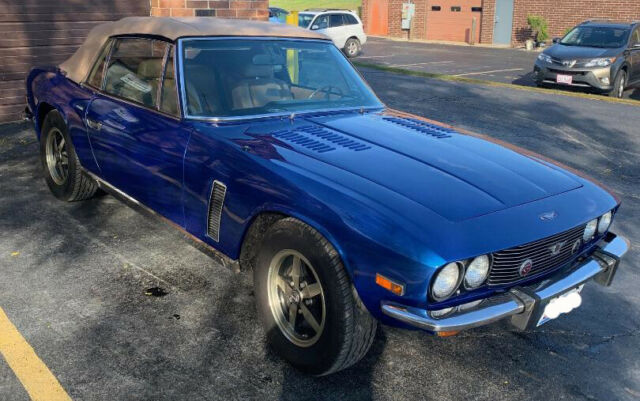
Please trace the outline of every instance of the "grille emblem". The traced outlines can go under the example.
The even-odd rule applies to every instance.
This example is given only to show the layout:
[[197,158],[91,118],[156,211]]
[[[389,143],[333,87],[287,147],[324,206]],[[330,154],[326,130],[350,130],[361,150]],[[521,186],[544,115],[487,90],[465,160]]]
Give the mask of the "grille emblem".
[[552,257],[553,256],[555,256],[559,254],[566,242],[567,241],[563,241],[555,244],[548,248],[550,249]]
[[558,216],[557,212],[553,211],[548,211],[550,212],[546,212],[539,215],[539,218],[543,221],[550,221],[554,219]]
[[533,266],[533,262],[531,259],[527,259],[520,265],[519,270],[519,272],[520,276],[524,277],[525,276],[531,272]]
[[562,61],[562,65],[565,67],[571,68],[575,65],[576,61],[577,60],[564,60],[566,61]]
[[574,254],[575,254],[579,249],[582,243],[581,239],[578,239],[573,243],[571,251],[573,255]]

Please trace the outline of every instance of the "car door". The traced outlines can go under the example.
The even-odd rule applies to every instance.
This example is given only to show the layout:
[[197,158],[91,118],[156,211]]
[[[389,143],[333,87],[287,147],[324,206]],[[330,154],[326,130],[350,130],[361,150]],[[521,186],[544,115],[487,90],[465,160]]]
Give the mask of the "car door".
[[109,183],[150,208],[180,225],[184,225],[182,198],[183,176],[183,158],[190,131],[182,126],[179,112],[174,74],[173,45],[162,41],[143,38],[122,38],[116,40],[107,61],[100,90],[96,90],[85,116],[88,134],[101,177]]
[[328,34],[332,39],[338,48],[342,49],[345,45],[346,41],[349,37],[349,30],[344,21],[343,14],[339,13],[329,14],[329,27],[327,30]]
[[640,81],[640,27],[636,27],[631,37],[630,42],[630,49],[629,47],[630,55],[630,65],[631,63],[629,82],[631,83]]

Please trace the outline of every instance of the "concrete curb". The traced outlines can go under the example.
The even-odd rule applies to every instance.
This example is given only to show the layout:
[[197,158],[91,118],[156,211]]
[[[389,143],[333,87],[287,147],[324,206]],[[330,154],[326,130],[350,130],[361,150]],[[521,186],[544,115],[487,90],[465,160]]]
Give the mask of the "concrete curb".
[[633,106],[640,107],[640,101],[629,99],[623,99],[607,97],[602,95],[574,92],[569,92],[556,89],[551,89],[525,86],[479,79],[462,77],[444,74],[416,71],[400,68],[384,66],[376,64],[356,61],[352,62],[356,66],[405,75],[457,82],[497,87],[509,88],[519,90],[548,94],[550,93],[564,96],[594,100],[612,103],[619,103]]

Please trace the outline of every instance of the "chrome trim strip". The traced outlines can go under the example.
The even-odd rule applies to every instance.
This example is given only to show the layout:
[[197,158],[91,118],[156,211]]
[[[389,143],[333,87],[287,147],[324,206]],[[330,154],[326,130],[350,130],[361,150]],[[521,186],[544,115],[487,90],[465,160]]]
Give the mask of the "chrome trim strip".
[[[415,327],[435,332],[446,331],[457,331],[486,325],[508,317],[525,312],[526,300],[521,298],[521,288],[515,287],[506,294],[497,295],[490,299],[498,301],[487,307],[481,306],[473,310],[438,319],[430,317],[428,310],[401,305],[393,302],[385,301],[381,302],[381,310],[383,314]],[[575,269],[558,277],[549,280],[530,287],[532,291],[541,301],[545,301],[582,284],[608,269],[608,265],[604,265],[593,256]],[[630,249],[630,243],[625,237],[617,236],[608,241],[604,241],[598,249],[619,259]]]
[[130,207],[149,216],[159,219],[173,228],[181,232],[183,238],[197,249],[211,257],[216,258],[224,267],[229,268],[236,272],[240,271],[239,260],[233,259],[223,253],[195,236],[184,229],[184,228],[155,211],[121,190],[105,181],[93,173],[83,168],[82,171],[91,178],[96,181],[99,187],[113,196],[117,198]]
[[386,315],[418,328],[436,332],[447,331],[458,331],[472,328],[492,323],[507,317],[523,312],[526,306],[517,297],[512,297],[511,299],[507,299],[503,302],[484,308],[473,310],[469,312],[441,319],[437,319],[431,318],[426,310],[403,306],[392,303],[383,302],[382,307],[382,312]]

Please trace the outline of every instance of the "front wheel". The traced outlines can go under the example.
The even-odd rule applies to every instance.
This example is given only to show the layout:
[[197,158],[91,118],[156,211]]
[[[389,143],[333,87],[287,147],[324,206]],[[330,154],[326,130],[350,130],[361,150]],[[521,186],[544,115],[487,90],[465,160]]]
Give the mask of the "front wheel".
[[613,88],[609,93],[609,96],[618,98],[622,98],[624,93],[625,86],[627,81],[626,78],[627,78],[625,70],[620,70],[616,75]]
[[352,58],[358,56],[361,50],[361,46],[360,41],[356,38],[351,38],[346,41],[344,49],[345,54],[350,58]]
[[347,368],[361,359],[369,349],[374,339],[377,323],[361,303],[345,271],[339,255],[327,240],[314,229],[294,218],[285,218],[275,223],[266,232],[257,257],[254,273],[254,285],[258,313],[264,325],[268,342],[280,356],[302,371],[316,375],[325,375]]

